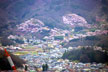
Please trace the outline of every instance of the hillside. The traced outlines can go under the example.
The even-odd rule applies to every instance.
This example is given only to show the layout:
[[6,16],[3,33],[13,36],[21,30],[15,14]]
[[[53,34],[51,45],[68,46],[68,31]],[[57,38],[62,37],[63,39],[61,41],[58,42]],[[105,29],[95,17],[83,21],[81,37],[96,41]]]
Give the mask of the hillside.
[[108,43],[107,45],[108,41],[108,35],[101,35],[97,36],[89,36],[84,38],[78,39],[69,40],[71,41],[65,45],[63,46],[65,47],[69,47],[70,46],[74,47],[81,46],[101,46],[103,49],[108,50]]
[[106,14],[101,12],[101,11],[105,10],[106,12],[106,7],[102,9],[103,6],[106,5],[106,0],[101,0],[103,1],[99,0],[45,0],[47,1],[41,0],[15,0],[17,1],[13,0],[0,0],[0,36],[4,36],[4,35],[6,36],[13,33],[13,30],[11,29],[15,28],[16,24],[19,24],[31,18],[35,18],[40,20],[45,23],[45,25],[54,28],[52,27],[64,28],[65,30],[66,26],[64,26],[62,20],[62,16],[63,16],[70,13],[74,13],[79,15],[83,17],[87,20],[88,24],[89,22],[90,24],[95,22],[96,18],[96,16],[99,16],[99,18],[105,15],[102,14]]
[[84,48],[81,48],[83,49],[78,49],[67,52],[64,53],[62,58],[64,59],[68,59],[72,61],[77,61],[85,63],[91,62],[90,63],[96,62],[97,63],[107,63],[108,61],[108,55],[106,53],[99,51],[94,50],[91,48],[86,48],[88,49]]

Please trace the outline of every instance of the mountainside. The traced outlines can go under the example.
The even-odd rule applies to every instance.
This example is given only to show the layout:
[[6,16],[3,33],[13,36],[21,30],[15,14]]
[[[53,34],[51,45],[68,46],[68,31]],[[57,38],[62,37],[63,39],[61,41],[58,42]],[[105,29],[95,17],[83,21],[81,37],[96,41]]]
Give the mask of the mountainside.
[[[102,6],[103,6],[105,2],[102,0],[103,1],[99,0],[44,0],[46,1],[42,0],[0,0],[0,36],[4,35],[7,36],[9,34],[11,34],[12,30],[9,29],[12,28],[13,28],[17,25],[15,24],[19,24],[33,17],[34,18],[38,19],[45,23],[46,26],[55,27],[61,28],[65,28],[64,24],[63,26],[62,16],[63,16],[70,13],[75,13],[83,17],[87,20],[87,22],[91,23],[95,22],[96,18],[96,16],[102,16],[101,10]],[[102,2],[103,4],[103,5],[102,5]]]

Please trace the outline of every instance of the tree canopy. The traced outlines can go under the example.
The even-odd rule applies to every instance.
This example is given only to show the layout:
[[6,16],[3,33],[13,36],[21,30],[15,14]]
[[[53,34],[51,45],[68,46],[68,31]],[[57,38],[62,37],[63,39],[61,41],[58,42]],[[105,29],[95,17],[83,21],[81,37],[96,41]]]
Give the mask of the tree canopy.
[[107,53],[96,50],[95,50],[91,48],[80,48],[82,49],[77,49],[70,51],[64,53],[62,58],[64,59],[68,59],[72,61],[73,61],[77,60],[81,62],[86,63],[90,62],[90,63],[94,62],[99,63],[104,63],[108,62],[108,54]]

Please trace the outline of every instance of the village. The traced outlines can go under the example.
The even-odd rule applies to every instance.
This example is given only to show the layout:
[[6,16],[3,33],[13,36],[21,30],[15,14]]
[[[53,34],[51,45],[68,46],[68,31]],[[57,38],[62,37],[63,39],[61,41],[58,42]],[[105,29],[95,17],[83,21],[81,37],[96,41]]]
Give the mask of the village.
[[[51,29],[50,34],[49,36],[45,36],[43,39],[43,40],[31,38],[28,42],[27,39],[23,38],[24,42],[24,44],[20,44],[16,46],[6,46],[5,48],[9,51],[13,53],[14,55],[18,55],[19,57],[23,59],[27,62],[28,68],[29,71],[33,71],[35,72],[35,68],[39,69],[38,70],[38,71],[42,71],[42,65],[44,64],[48,64],[49,69],[47,70],[51,71],[64,72],[70,72],[75,71],[75,72],[79,71],[79,72],[81,71],[86,72],[84,71],[94,72],[92,71],[107,72],[108,70],[106,65],[101,63],[98,64],[94,62],[93,64],[89,63],[74,62],[70,61],[67,59],[63,60],[61,57],[63,56],[64,52],[82,48],[82,46],[75,47],[71,47],[65,48],[61,45],[65,42],[68,42],[73,39],[77,39],[82,38],[88,36],[93,36],[99,34],[107,34],[108,31],[104,31],[100,33],[99,29],[94,32],[87,32],[84,34],[77,33],[79,34],[72,33],[74,32],[74,29],[70,30],[72,31],[58,29],[56,28],[53,29]],[[94,50],[98,50],[104,52],[105,52],[101,47],[95,46],[94,45]],[[7,38],[12,39],[12,38],[14,39],[18,37],[16,36],[11,35]],[[91,46],[86,46],[86,48],[90,47]]]

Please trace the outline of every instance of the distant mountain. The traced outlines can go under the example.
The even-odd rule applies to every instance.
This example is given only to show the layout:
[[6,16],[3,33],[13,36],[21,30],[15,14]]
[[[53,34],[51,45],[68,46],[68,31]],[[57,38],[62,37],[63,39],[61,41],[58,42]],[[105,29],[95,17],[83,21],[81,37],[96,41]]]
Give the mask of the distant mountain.
[[[62,16],[66,15],[67,14],[74,13],[79,15],[83,17],[87,20],[88,23],[94,23],[96,19],[96,16],[102,17],[103,16],[101,12],[102,8],[104,4],[106,0],[101,0],[103,1],[99,0],[0,0],[0,36],[4,35],[7,36],[8,34],[12,34],[12,29],[9,28],[15,28],[16,24],[19,24],[31,18],[35,18],[40,20],[45,23],[45,25],[49,26],[53,28],[54,27],[62,28],[64,29],[67,27],[63,25]],[[106,7],[103,9],[106,10]]]

